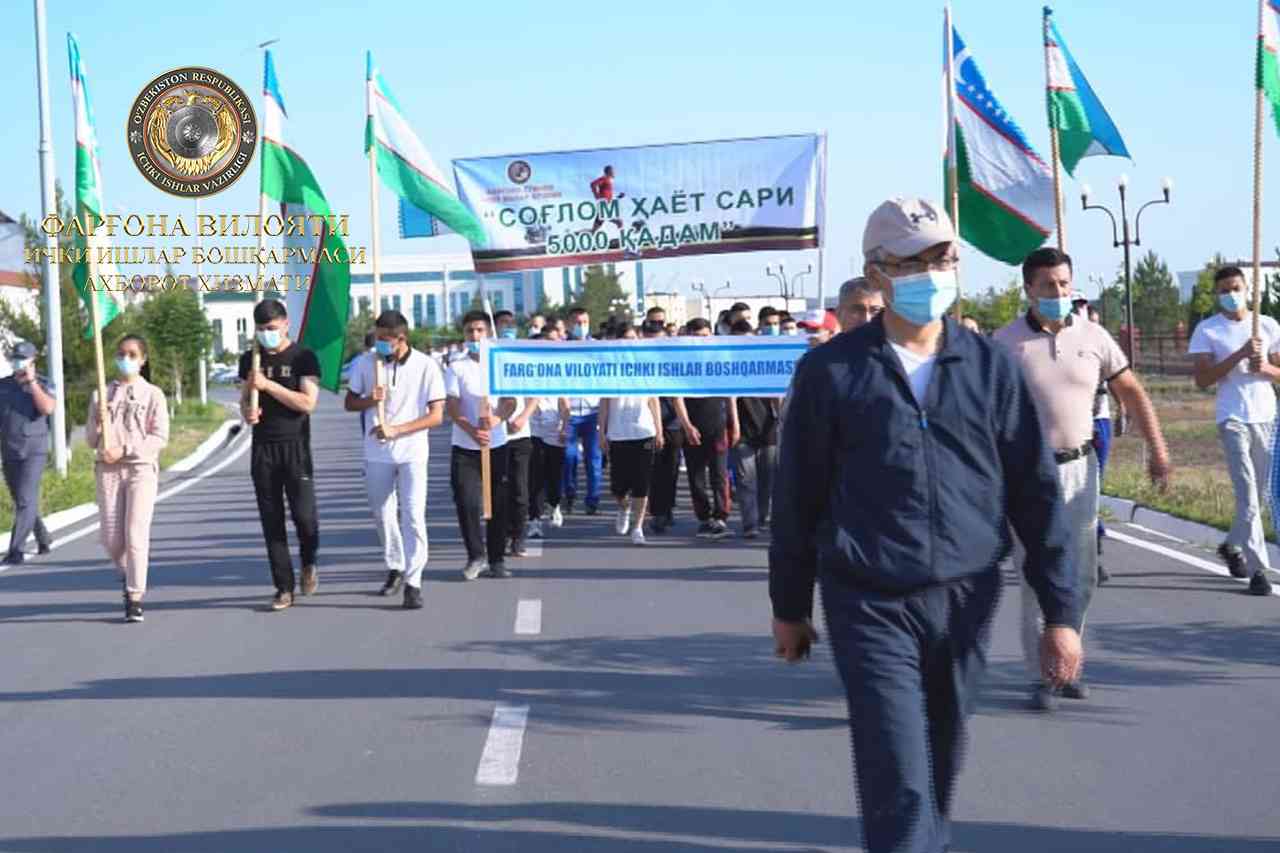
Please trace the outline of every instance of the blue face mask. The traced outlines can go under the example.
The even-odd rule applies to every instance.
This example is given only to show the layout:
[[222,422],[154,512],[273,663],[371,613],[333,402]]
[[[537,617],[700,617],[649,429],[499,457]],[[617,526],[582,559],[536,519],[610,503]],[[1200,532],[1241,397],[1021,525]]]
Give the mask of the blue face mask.
[[391,357],[394,353],[394,346],[392,342],[383,340],[377,340],[375,343],[375,348],[378,355],[384,358]]
[[498,336],[501,339],[517,339],[518,336],[517,329],[513,327],[508,327],[499,331]]
[[1069,297],[1061,297],[1057,298],[1041,298],[1037,300],[1037,310],[1042,317],[1050,321],[1063,321],[1071,312],[1073,306]]
[[480,343],[477,341],[467,341],[466,346],[468,353],[478,355],[480,350]]
[[1218,300],[1221,307],[1230,313],[1237,313],[1245,309],[1247,304],[1242,294],[1237,291],[1229,291],[1218,294]]
[[767,325],[762,327],[761,333],[765,336],[778,336],[782,333],[779,325]]
[[141,363],[131,358],[117,356],[115,360],[116,367],[119,373],[124,376],[132,376],[140,372],[141,367]]
[[788,329],[784,332],[781,333],[786,336],[798,336],[799,332],[797,328],[792,327]]
[[575,325],[570,330],[570,338],[577,340],[585,339],[589,331],[589,327],[584,325]]
[[281,342],[281,334],[279,330],[273,329],[259,330],[256,334],[256,338],[259,344],[264,348],[270,350],[277,348]]
[[892,310],[911,325],[923,326],[940,319],[959,296],[955,270],[945,271],[932,271],[892,279]]

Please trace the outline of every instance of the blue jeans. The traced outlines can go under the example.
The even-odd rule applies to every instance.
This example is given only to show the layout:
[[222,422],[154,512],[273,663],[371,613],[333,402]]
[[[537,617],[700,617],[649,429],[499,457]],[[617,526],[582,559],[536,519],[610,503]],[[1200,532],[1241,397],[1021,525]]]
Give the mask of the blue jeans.
[[[1099,418],[1094,420],[1094,431],[1092,443],[1097,457],[1099,469],[1099,484],[1103,482],[1113,434],[1111,419]],[[1105,536],[1105,525],[1100,517],[1098,523],[1098,535],[1101,537]]]
[[847,696],[854,762],[865,846],[868,853],[943,853],[950,840],[950,810],[965,743],[965,729],[986,664],[990,623],[999,599],[1001,576],[994,568],[966,578],[897,595],[852,586],[825,573],[821,574],[822,600],[831,647]]
[[567,437],[562,478],[562,490],[565,500],[574,500],[576,496],[578,465],[581,454],[579,441],[586,450],[585,462],[587,489],[585,503],[589,508],[598,506],[601,486],[602,453],[598,441],[598,412],[582,416],[575,416],[570,419],[569,432]]

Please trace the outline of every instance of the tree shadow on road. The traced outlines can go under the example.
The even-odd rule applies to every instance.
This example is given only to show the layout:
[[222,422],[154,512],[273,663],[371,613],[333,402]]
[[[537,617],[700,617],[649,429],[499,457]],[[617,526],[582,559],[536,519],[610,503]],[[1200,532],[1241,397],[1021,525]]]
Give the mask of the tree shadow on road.
[[[813,813],[688,806],[559,802],[482,805],[441,802],[375,802],[325,805],[310,811],[319,824],[270,828],[104,837],[71,836],[0,838],[0,848],[15,853],[67,853],[89,849],[102,853],[273,853],[284,850],[323,853],[420,849],[456,853],[703,853],[732,849],[771,851],[861,851],[861,823],[855,818]],[[1204,835],[1172,832],[1114,831],[961,820],[953,825],[952,853],[1134,853],[1272,853],[1280,842],[1278,837]]]

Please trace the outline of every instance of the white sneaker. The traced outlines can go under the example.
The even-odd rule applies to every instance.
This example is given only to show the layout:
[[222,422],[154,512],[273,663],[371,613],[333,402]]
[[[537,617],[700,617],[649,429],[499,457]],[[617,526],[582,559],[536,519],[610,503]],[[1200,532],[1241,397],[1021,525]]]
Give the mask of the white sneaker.
[[563,526],[564,520],[560,506],[556,506],[553,510],[550,522],[552,528],[559,528]]
[[620,535],[626,535],[630,527],[630,512],[629,508],[620,508],[616,514],[615,523],[615,530]]
[[648,543],[644,534],[642,526],[635,526],[631,532],[631,544],[644,546]]

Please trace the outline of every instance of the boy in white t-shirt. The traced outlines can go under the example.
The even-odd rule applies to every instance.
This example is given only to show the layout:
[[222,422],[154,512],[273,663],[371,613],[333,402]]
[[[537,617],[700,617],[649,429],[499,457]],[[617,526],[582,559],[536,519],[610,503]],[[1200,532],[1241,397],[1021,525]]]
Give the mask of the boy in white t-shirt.
[[1234,578],[1250,578],[1249,592],[1256,595],[1269,595],[1272,587],[1266,576],[1269,564],[1262,514],[1267,495],[1268,480],[1272,475],[1274,424],[1277,409],[1273,384],[1280,380],[1280,324],[1270,317],[1260,316],[1259,338],[1253,338],[1249,297],[1243,272],[1237,267],[1226,266],[1218,269],[1214,278],[1219,312],[1196,325],[1188,350],[1195,359],[1195,384],[1203,390],[1217,384],[1216,420],[1234,490],[1237,507],[1232,527],[1218,551]]
[[[408,320],[397,311],[385,311],[375,321],[375,350],[358,357],[351,370],[345,410],[361,413],[362,423],[370,426],[364,438],[365,477],[369,502],[383,550],[388,573],[381,595],[392,595],[403,586],[405,609],[422,608],[421,581],[429,553],[425,517],[430,429],[442,424],[446,393],[442,373],[434,359],[408,345]],[[382,363],[382,384],[377,384],[377,363]],[[379,421],[377,407],[382,402],[386,420]]]

